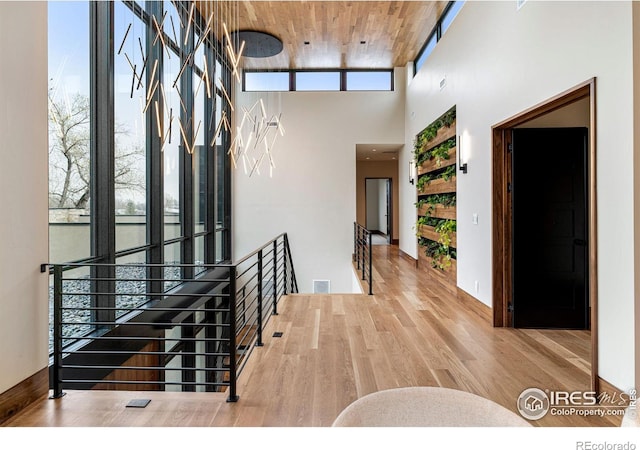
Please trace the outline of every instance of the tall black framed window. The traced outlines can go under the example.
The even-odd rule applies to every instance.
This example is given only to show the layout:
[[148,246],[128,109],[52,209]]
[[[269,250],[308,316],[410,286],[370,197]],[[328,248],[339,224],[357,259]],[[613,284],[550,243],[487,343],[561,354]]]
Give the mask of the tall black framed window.
[[[162,264],[212,264],[231,260],[230,167],[225,149],[229,142],[228,133],[224,128],[216,141],[212,142],[222,110],[231,111],[221,90],[220,79],[228,92],[233,92],[229,64],[216,37],[212,35],[202,36],[206,23],[194,8],[194,25],[186,28],[191,3],[184,1],[51,2],[49,14],[50,258],[51,263],[78,262],[117,264],[139,263]],[[157,269],[147,277],[168,279],[194,276],[198,273],[184,267],[181,272]],[[103,306],[118,306],[118,295],[95,295],[93,301]],[[117,285],[91,286],[92,292],[117,292]],[[95,268],[93,275],[108,279],[112,268]],[[113,311],[104,320],[112,320],[118,313]],[[194,58],[188,57],[197,44],[198,48]]]

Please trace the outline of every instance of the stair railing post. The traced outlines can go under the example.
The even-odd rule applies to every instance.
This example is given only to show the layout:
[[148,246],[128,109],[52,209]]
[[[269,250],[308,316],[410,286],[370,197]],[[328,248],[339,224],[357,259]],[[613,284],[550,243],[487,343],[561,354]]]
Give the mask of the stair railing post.
[[354,247],[353,252],[353,257],[352,257],[354,261],[358,258],[356,257],[357,251],[357,224],[358,223],[354,222],[353,237],[353,243]]
[[232,265],[229,269],[229,376],[229,395],[226,402],[237,402],[239,398],[236,392],[237,386],[237,372],[236,349],[236,334],[237,336],[236,323],[236,267]]
[[291,251],[287,233],[284,233],[284,244],[286,248],[287,253],[288,274],[288,278],[290,281],[290,286],[289,293],[297,293],[297,286]]
[[62,267],[56,264],[53,268],[54,281],[53,316],[53,369],[52,378],[53,390],[52,399],[59,398],[65,395],[62,389],[61,375],[62,367],[62,291]]
[[255,345],[259,347],[263,345],[262,339],[263,321],[263,250],[261,249],[258,253],[258,290],[257,309],[258,319],[257,340]]
[[273,243],[274,248],[273,249],[273,310],[272,315],[278,315],[277,308],[277,304],[278,300],[277,295],[277,252],[278,248],[277,239]]
[[359,225],[356,225],[355,239],[356,253],[356,260],[357,270],[360,270],[360,252],[361,248],[360,241],[360,233],[361,233]]
[[365,263],[366,253],[366,236],[367,230],[363,229],[361,242],[362,248],[361,254],[362,260],[361,264],[362,270],[362,280],[366,280],[366,267]]
[[288,246],[286,240],[286,234],[283,239],[283,278],[283,284],[284,288],[283,295],[287,295],[287,266]]
[[284,235],[284,240],[286,251],[286,255],[287,255],[285,263],[289,269],[289,273],[290,287],[289,292],[293,294],[294,293],[294,277],[292,260],[290,247],[289,245],[288,236],[286,232]]
[[369,295],[372,295],[372,234],[373,233],[369,232],[368,237],[368,241],[369,259],[368,263],[369,271]]

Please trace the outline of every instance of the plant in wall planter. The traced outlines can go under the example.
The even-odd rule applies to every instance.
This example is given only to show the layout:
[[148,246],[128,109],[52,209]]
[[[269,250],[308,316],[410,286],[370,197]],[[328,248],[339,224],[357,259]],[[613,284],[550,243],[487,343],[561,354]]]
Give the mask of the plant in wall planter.
[[440,243],[426,239],[422,239],[418,242],[420,246],[424,247],[425,251],[425,255],[431,259],[431,266],[436,269],[445,270],[452,266],[452,259],[456,259],[456,250],[450,247],[443,247]]
[[452,207],[456,205],[456,193],[445,193],[443,194],[432,194],[421,199],[418,203],[420,203],[420,207],[424,205],[425,203],[431,205],[436,205],[440,204],[444,207]]
[[444,172],[441,173],[439,177],[440,178],[444,179],[444,181],[450,181],[456,174],[456,165],[452,165],[447,167]]
[[420,167],[423,163],[429,159],[429,152],[422,152],[420,149],[415,152],[414,153],[414,159],[416,166],[416,167]]
[[[451,267],[456,257],[455,238],[456,228],[455,211],[446,211],[442,208],[455,207],[456,203],[455,186],[447,182],[455,179],[456,173],[456,166],[455,161],[448,161],[445,168],[443,162],[451,159],[450,153],[456,146],[455,132],[446,129],[454,127],[456,119],[456,107],[454,106],[418,134],[414,142],[414,160],[423,173],[418,178],[416,185],[420,199],[414,204],[418,210],[418,217],[415,227],[420,247],[424,248],[425,254],[429,259],[431,266],[444,271]],[[432,181],[436,181],[433,187],[426,188]],[[425,193],[428,191],[436,193]]]
[[442,122],[444,126],[448,128],[452,125],[456,118],[456,109],[457,108],[453,107],[442,116],[441,117]]
[[431,141],[437,136],[437,132],[440,127],[438,121],[437,121],[432,124],[432,125],[425,129],[425,133],[424,131],[425,137],[427,142]]
[[453,233],[456,232],[456,220],[446,220],[441,222],[435,227],[435,231],[440,235],[439,243],[446,247],[451,247],[452,237]]
[[426,138],[423,133],[419,133],[416,137],[414,141],[414,156],[416,156],[419,154],[423,147],[426,142]]
[[414,205],[418,211],[418,214],[426,217],[430,217],[435,214],[437,208],[448,208],[456,206],[456,193],[445,193],[443,194],[433,194],[421,197]]
[[440,245],[437,252],[436,258],[432,259],[432,266],[444,270],[448,269],[451,265],[451,259],[454,257],[455,251],[451,246],[452,238],[453,233],[456,231],[456,220],[446,220],[439,223],[435,228],[436,232],[440,235],[438,242]]
[[430,218],[433,213],[435,210],[435,204],[429,203],[428,203],[426,199],[420,199],[419,201],[414,204],[419,211],[423,206],[427,205],[427,207],[424,212],[424,217]]
[[416,232],[416,236],[421,239],[421,235],[420,231],[422,226],[433,226],[432,223],[433,218],[432,220],[429,216],[423,216],[419,217],[414,227],[414,231]]
[[421,176],[420,176],[416,185],[417,190],[420,191],[431,182],[431,176],[430,174],[426,174]]
[[429,185],[430,182],[438,179],[442,179],[446,182],[450,181],[456,174],[456,165],[452,165],[443,170],[439,172],[431,172],[420,176],[416,185],[418,192],[421,192],[425,186]]
[[417,135],[419,141],[421,142],[420,147],[426,142],[433,140],[437,135],[438,130],[444,127],[448,128],[452,125],[456,118],[456,107],[454,106]]
[[[416,223],[417,235],[419,239],[418,244],[425,248],[425,255],[430,258],[432,267],[442,270],[448,269],[452,264],[452,259],[456,259],[456,250],[451,246],[453,234],[457,229],[455,220],[451,220],[437,219],[429,217],[420,217]],[[422,237],[419,230],[423,226],[429,226],[434,227],[439,236],[438,241],[436,241]]]
[[449,160],[449,149],[456,147],[456,140],[457,139],[453,138],[448,140],[436,147],[430,151],[430,159],[435,159],[436,167],[440,167],[443,160]]
[[427,151],[422,151],[416,148],[416,150],[414,153],[414,159],[416,162],[417,167],[421,165],[426,161],[435,160],[436,167],[440,167],[443,160],[449,160],[449,149],[456,147],[456,142],[455,137],[446,141],[434,148]]

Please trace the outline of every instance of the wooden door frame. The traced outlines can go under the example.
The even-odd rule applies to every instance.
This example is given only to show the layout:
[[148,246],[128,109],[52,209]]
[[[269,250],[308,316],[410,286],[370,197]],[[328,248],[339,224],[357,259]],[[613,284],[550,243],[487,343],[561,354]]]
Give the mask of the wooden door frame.
[[507,307],[511,300],[512,276],[512,245],[511,200],[508,194],[508,184],[511,177],[511,157],[508,149],[511,139],[511,130],[517,126],[585,98],[590,99],[590,121],[588,151],[588,232],[589,245],[588,249],[590,322],[591,336],[591,380],[592,390],[598,392],[598,351],[597,302],[598,298],[597,283],[597,209],[596,134],[596,78],[592,78],[552,98],[499,123],[492,127],[492,153],[493,223],[492,238],[493,254],[492,258],[493,268],[493,326],[498,327],[512,327],[512,316]]

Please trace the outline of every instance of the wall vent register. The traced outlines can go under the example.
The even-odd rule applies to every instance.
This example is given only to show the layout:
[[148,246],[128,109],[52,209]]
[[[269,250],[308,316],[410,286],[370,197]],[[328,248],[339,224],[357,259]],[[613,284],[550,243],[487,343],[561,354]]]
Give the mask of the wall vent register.
[[316,294],[329,294],[330,292],[330,280],[313,280],[313,293]]

